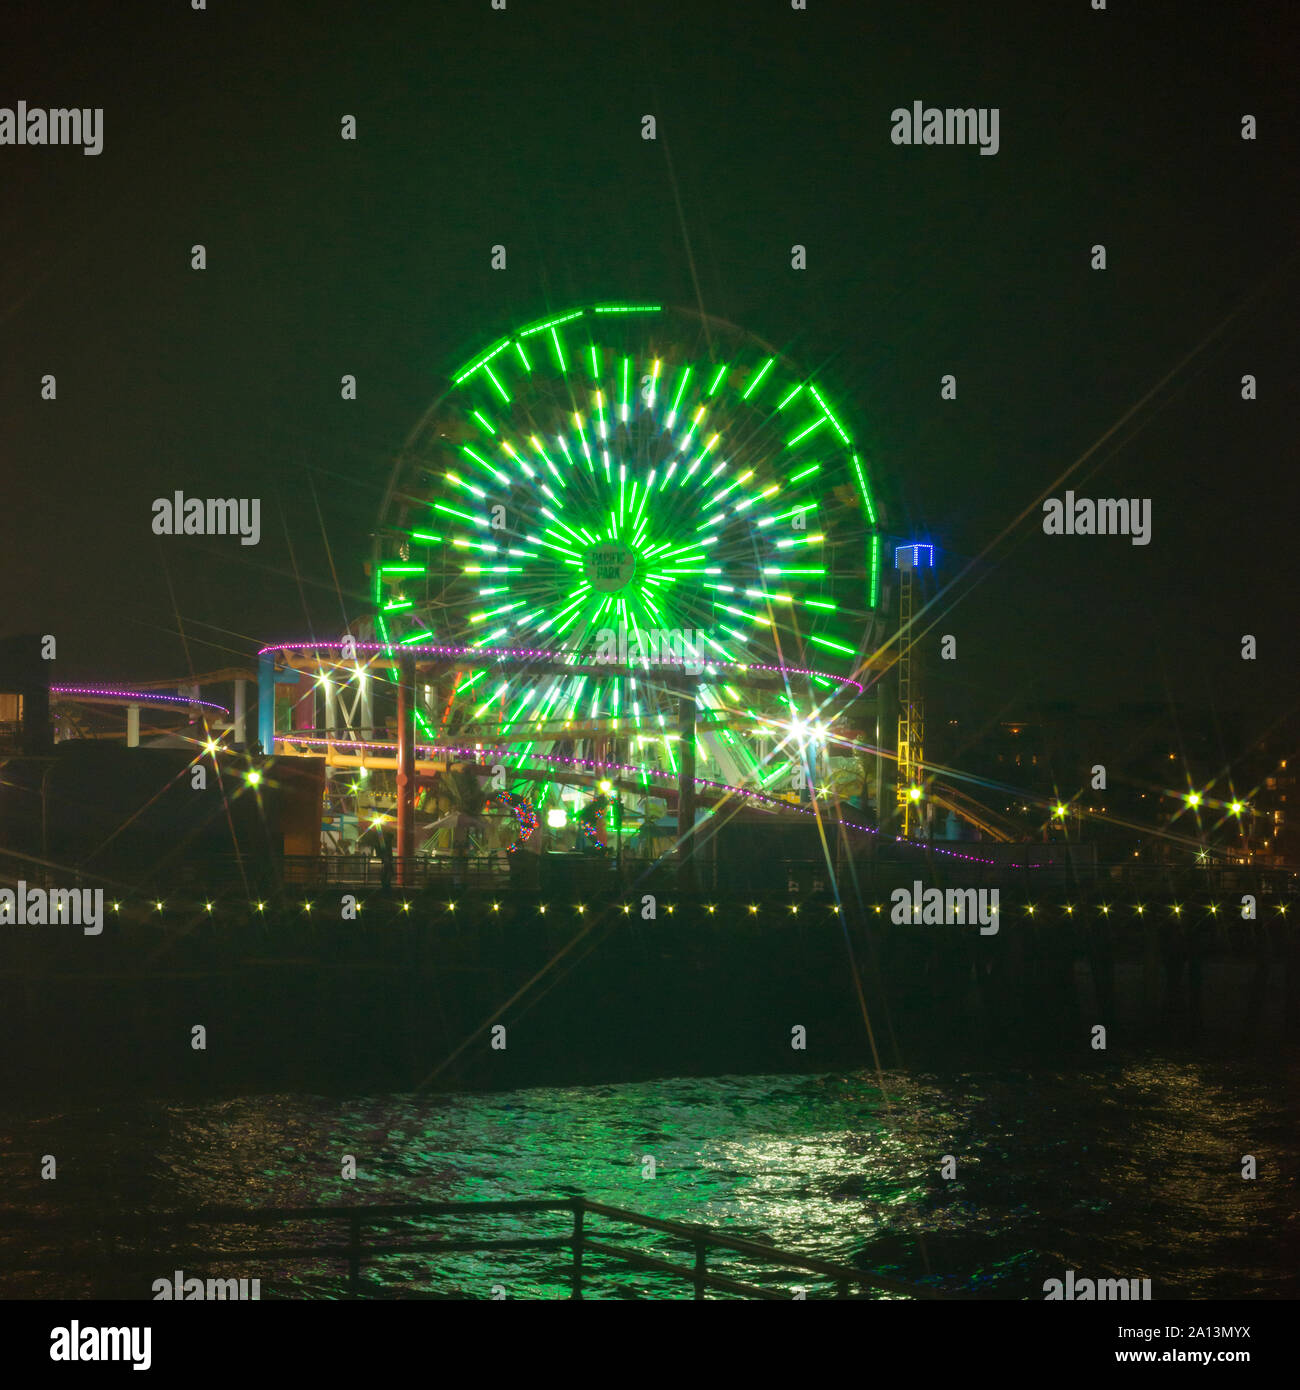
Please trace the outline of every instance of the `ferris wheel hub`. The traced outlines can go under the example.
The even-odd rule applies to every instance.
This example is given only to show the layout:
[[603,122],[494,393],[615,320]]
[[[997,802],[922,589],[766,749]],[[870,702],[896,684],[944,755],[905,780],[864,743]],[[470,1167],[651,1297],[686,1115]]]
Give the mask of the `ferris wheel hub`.
[[594,589],[601,593],[611,595],[623,593],[633,587],[637,573],[637,553],[627,542],[615,540],[602,542],[587,549],[583,556],[583,575]]

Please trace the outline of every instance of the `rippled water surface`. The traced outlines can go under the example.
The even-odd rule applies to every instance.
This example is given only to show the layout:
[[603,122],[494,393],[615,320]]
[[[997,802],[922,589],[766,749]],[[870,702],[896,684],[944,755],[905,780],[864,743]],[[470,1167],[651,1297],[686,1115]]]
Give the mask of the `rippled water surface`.
[[[1073,1268],[1082,1277],[1150,1277],[1155,1298],[1296,1297],[1297,1140],[1286,1099],[1296,1096],[1297,1061],[1244,1065],[1153,1060],[1086,1074],[756,1076],[442,1096],[372,1095],[345,1100],[282,1094],[189,1105],[162,1104],[3,1118],[3,1167],[7,1209],[79,1218],[77,1239],[58,1241],[5,1229],[5,1261],[95,1248],[90,1231],[123,1212],[146,1213],[210,1204],[262,1206],[553,1197],[576,1193],[653,1216],[704,1223],[722,1231],[942,1289],[1010,1298],[1041,1298],[1043,1281]],[[389,1294],[556,1297],[569,1295],[569,1254],[562,1252],[437,1253],[383,1258],[367,1272]],[[345,1289],[337,1261],[308,1265],[270,1260],[223,1271],[261,1276],[263,1297],[340,1296]],[[584,1281],[588,1297],[690,1297],[689,1285],[592,1257]],[[428,1234],[492,1239],[565,1233],[572,1218],[557,1214],[437,1222]],[[93,1285],[78,1275],[10,1272],[0,1286],[7,1297],[85,1294]],[[689,1264],[690,1256],[658,1234],[591,1220],[588,1233]],[[148,1297],[151,1279],[172,1273],[171,1249],[161,1231],[142,1245],[159,1263],[126,1289]],[[739,1257],[710,1257],[711,1267],[747,1280],[773,1278]],[[58,1158],[56,1182],[36,1177],[44,1153]],[[1241,1179],[1243,1154],[1256,1156],[1259,1178]],[[348,1154],[356,1156],[356,1180],[340,1176]],[[945,1154],[956,1159],[955,1179],[940,1176]],[[808,1296],[829,1294],[826,1283],[811,1280]]]

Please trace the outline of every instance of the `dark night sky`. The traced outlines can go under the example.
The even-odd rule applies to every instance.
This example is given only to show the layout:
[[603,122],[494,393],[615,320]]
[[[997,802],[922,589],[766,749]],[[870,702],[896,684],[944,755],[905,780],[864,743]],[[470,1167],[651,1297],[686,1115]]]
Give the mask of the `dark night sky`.
[[[744,0],[640,5],[613,0],[391,4],[115,3],[11,9],[0,64],[0,105],[105,107],[104,152],[0,147],[0,413],[4,462],[4,629],[58,634],[58,678],[153,678],[233,663],[269,639],[339,629],[340,606],[322,536],[328,536],[348,617],[360,610],[369,531],[394,454],[453,366],[512,324],[606,297],[700,305],[820,368],[885,482],[894,532],[932,536],[951,575],[978,556],[939,632],[958,634],[960,662],[934,669],[933,697],[954,709],[1035,699],[1147,699],[1251,710],[1260,725],[1291,703],[1293,541],[1297,183],[1289,4],[1193,5],[1065,2],[888,5]],[[1154,540],[1045,538],[1038,508],[997,548],[989,543],[1160,378],[1243,304],[1232,323],[1063,491],[1152,498]],[[174,492],[263,498],[263,544],[153,537],[150,502]],[[891,145],[889,111],[913,102],[1001,108],[1001,153]],[[1239,660],[1241,632],[1258,634],[1261,660]],[[1240,401],[1241,373],[1258,374],[1261,400]],[[42,372],[58,375],[58,403],[38,399]],[[358,375],[359,401],[339,400],[342,373]],[[1111,269],[1089,270],[1092,243],[1106,243]],[[490,245],[508,246],[509,271],[489,270]],[[341,114],[358,116],[359,141],[339,140]],[[939,376],[957,374],[958,401],[940,401]],[[209,270],[189,270],[191,243],[207,245]],[[642,113],[657,115],[659,142],[639,138]],[[1259,141],[1239,139],[1244,112],[1259,117]],[[808,246],[808,271],[789,269],[794,242]]]

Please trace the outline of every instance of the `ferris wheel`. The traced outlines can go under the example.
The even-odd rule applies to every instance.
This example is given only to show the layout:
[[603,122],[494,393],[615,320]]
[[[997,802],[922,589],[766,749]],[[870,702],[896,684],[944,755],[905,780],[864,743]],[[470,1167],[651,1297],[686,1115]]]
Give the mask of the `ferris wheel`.
[[[394,650],[443,646],[485,654],[479,669],[460,668],[423,687],[419,724],[430,741],[511,748],[543,758],[556,751],[614,754],[649,772],[675,772],[674,711],[683,671],[696,677],[700,771],[729,786],[768,786],[793,735],[823,729],[849,697],[850,680],[881,622],[881,531],[869,466],[823,385],[761,340],[719,320],[655,305],[622,303],[576,308],[522,326],[468,356],[410,437],[393,471],[377,528],[371,575],[377,640]],[[498,650],[548,655],[544,670],[487,660]]]

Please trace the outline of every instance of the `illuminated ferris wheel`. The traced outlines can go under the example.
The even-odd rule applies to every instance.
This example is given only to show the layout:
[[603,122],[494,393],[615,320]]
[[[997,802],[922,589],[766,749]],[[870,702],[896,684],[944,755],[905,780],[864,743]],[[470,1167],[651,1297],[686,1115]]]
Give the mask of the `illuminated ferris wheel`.
[[880,613],[881,535],[868,464],[822,386],[762,341],[720,321],[655,305],[605,304],[553,314],[514,331],[469,356],[413,433],[394,469],[377,530],[371,576],[377,639],[395,650],[436,646],[549,654],[542,671],[521,663],[449,671],[424,689],[418,724],[430,742],[615,755],[651,772],[675,773],[673,718],[678,669],[696,675],[700,774],[737,786],[767,786],[792,729],[820,728],[845,704],[848,678],[870,647]]

